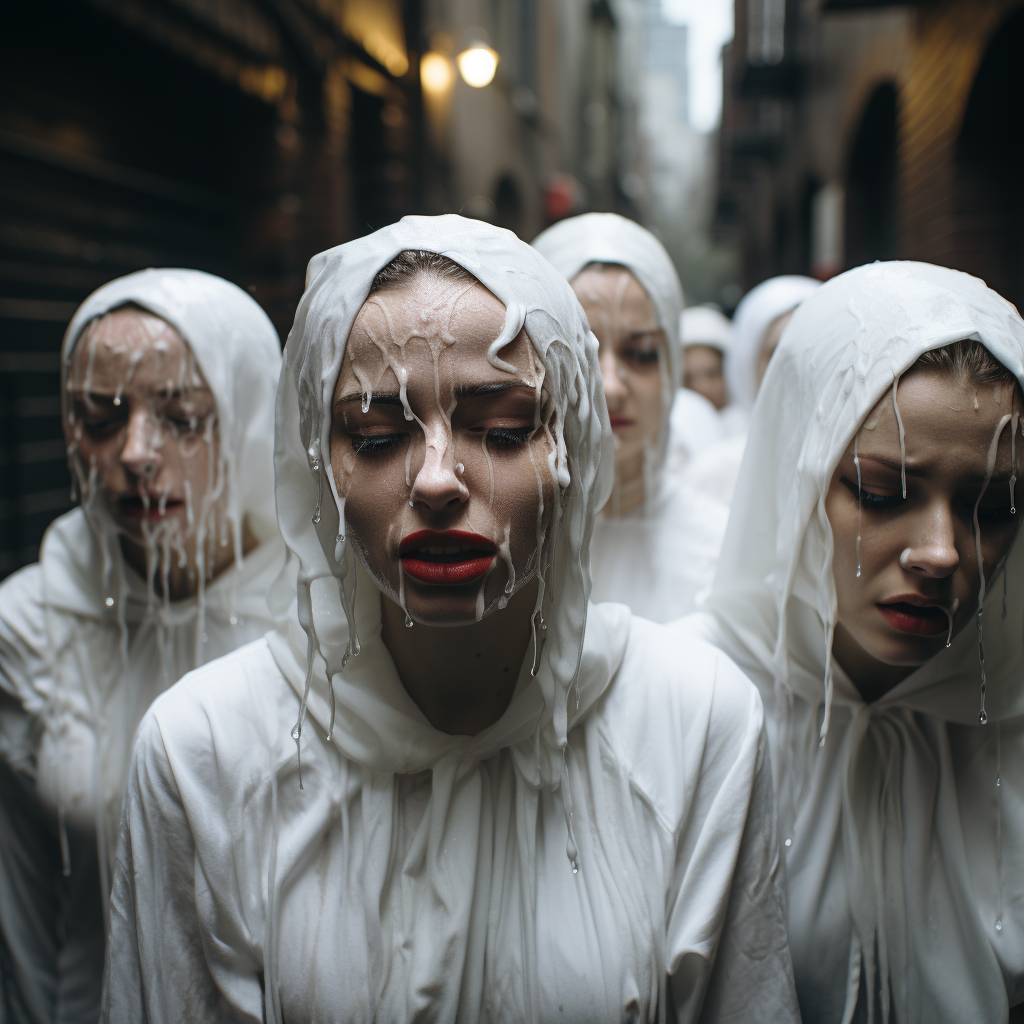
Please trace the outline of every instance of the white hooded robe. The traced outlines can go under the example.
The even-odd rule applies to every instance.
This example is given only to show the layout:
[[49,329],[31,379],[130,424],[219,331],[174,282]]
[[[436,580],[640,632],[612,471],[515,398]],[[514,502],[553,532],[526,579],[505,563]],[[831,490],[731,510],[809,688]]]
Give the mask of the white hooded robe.
[[[540,256],[505,230],[450,216],[414,217],[314,257],[288,345],[278,402],[276,469],[281,532],[300,565],[297,602],[268,637],[192,674],[154,704],[140,728],[117,858],[105,1021],[466,1021],[743,1020],[755,1006],[765,1020],[795,1021],[765,742],[757,693],[727,660],[701,643],[677,646],[667,630],[633,618],[623,606],[589,607],[587,543],[595,514],[608,495],[610,434],[592,336],[571,290]],[[525,326],[561,420],[551,466],[560,514],[543,542],[543,618],[536,676],[528,653],[510,705],[498,722],[474,737],[436,731],[408,696],[380,635],[380,593],[340,532],[345,512],[328,468],[332,398],[350,328],[378,271],[408,248],[444,253],[473,274],[507,306],[506,328],[490,348],[494,355]],[[308,685],[308,713],[297,743],[292,737]]]
[[[0,590],[0,1022],[96,1021],[102,980],[106,901],[133,735],[150,702],[184,673],[265,633],[272,623],[266,593],[286,562],[274,515],[272,483],[273,403],[282,360],[275,330],[259,306],[237,286],[201,271],[144,270],[104,285],[83,303],[66,331],[62,352],[62,395],[76,344],[90,321],[130,302],[169,322],[187,342],[216,399],[218,428],[230,495],[228,518],[235,530],[237,561],[206,585],[203,597],[164,602],[123,559],[116,527],[96,493],[48,527],[38,562],[10,576]],[[260,544],[242,559],[240,548],[241,520],[246,516]]]
[[891,1020],[904,1024],[1005,1023],[1009,1007],[1024,1001],[1024,548],[1018,536],[985,601],[983,623],[988,685],[987,724],[979,724],[978,630],[969,625],[944,649],[873,704],[865,704],[853,682],[826,656],[836,617],[832,535],[823,501],[836,466],[870,411],[923,352],[965,339],[978,339],[1024,386],[1024,324],[1011,304],[967,274],[924,264],[896,262],[863,266],[830,281],[801,305],[785,331],[761,387],[719,568],[705,612],[687,619],[681,627],[720,646],[754,679],[765,703],[788,874],[790,939],[804,1024],[883,1020],[884,992],[891,988]]

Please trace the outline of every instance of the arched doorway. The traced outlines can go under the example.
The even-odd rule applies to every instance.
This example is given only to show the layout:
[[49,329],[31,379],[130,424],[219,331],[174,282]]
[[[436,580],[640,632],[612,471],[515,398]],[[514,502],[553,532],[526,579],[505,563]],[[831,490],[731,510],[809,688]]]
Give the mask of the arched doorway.
[[896,254],[896,241],[897,95],[894,83],[887,82],[878,86],[869,98],[850,149],[847,168],[845,210],[845,260],[847,268],[878,260],[893,259]]
[[1024,298],[1024,135],[1019,128],[1024,117],[1024,71],[1020,56],[1024,49],[1024,8],[1011,14],[993,35],[972,86],[956,147],[954,203],[954,249],[946,263],[978,276],[1019,306]]

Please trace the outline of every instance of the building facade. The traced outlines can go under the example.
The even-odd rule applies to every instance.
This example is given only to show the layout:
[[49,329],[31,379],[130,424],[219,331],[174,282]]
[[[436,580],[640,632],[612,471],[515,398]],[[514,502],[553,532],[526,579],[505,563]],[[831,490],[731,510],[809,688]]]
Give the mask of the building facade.
[[726,54],[717,223],[720,232],[734,240],[740,252],[745,287],[778,273],[812,273],[821,277],[876,259],[921,259],[972,272],[1019,305],[1024,298],[1024,200],[1021,189],[1024,77],[1018,57],[1024,40],[1024,6],[1017,0],[936,0],[911,4],[869,3],[864,0],[736,0],[736,35]]
[[[0,577],[35,558],[48,522],[71,507],[59,398],[59,350],[64,331],[78,303],[105,281],[148,266],[185,266],[217,273],[247,289],[266,309],[284,341],[303,287],[306,263],[313,254],[414,213],[458,212],[504,224],[528,239],[552,220],[584,208],[627,209],[621,185],[636,117],[622,42],[628,35],[630,0],[619,0],[626,17],[604,0],[55,0],[48,4],[14,4],[7,11],[0,41],[0,360]],[[485,88],[472,88],[454,71],[457,54],[475,41],[490,41],[499,57],[497,75]],[[440,92],[426,73],[426,55],[441,57],[447,78]]]

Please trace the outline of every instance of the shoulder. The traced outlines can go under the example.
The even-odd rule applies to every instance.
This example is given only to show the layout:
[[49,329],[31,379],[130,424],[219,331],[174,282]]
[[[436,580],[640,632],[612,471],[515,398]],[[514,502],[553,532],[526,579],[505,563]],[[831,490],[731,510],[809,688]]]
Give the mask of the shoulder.
[[703,640],[675,629],[633,616],[629,641],[619,670],[600,707],[601,731],[615,756],[637,786],[669,821],[688,805],[697,787],[715,787],[740,763],[753,772],[760,754],[764,715],[757,689],[727,655]]
[[33,564],[14,573],[0,584],[0,686],[27,705],[32,705],[35,691],[34,681],[41,672],[48,672],[47,652],[49,647],[44,609],[41,565]]
[[288,731],[283,725],[289,715],[295,715],[296,699],[272,656],[263,637],[188,673],[152,703],[140,726],[135,749],[136,758],[143,760],[152,755],[168,760],[180,787],[183,777],[204,783],[216,779],[218,785],[236,774],[243,764],[265,766]]

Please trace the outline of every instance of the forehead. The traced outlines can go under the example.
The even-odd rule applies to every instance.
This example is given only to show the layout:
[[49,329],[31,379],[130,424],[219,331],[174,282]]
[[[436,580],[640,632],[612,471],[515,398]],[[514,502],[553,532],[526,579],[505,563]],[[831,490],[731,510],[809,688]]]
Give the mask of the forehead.
[[[464,376],[487,368],[501,374],[487,359],[487,351],[505,327],[506,310],[502,302],[479,282],[445,280],[429,274],[420,274],[407,281],[378,291],[366,300],[354,321],[346,347],[345,366],[359,375],[360,371],[374,366],[392,371],[404,367],[413,376],[420,367],[444,365],[447,375]],[[526,348],[529,344],[523,331],[503,352],[502,359],[520,365],[528,356]]]
[[[897,402],[904,429],[907,457],[941,461],[952,466],[986,464],[990,445],[1003,416],[1023,411],[1017,387],[1009,384],[976,385],[937,369],[925,368],[910,371],[900,379],[897,390]],[[859,435],[860,450],[866,454],[874,451],[899,452],[898,429],[892,392],[890,388],[879,400],[867,418]],[[1010,430],[1006,428],[1002,436],[1008,451]]]
[[571,281],[571,286],[584,308],[600,308],[604,311],[632,317],[653,318],[654,312],[648,295],[637,279],[627,268],[616,265],[598,265],[587,267]]
[[171,379],[180,384],[188,377],[191,388],[205,386],[205,378],[192,356],[191,348],[173,326],[159,316],[137,308],[130,307],[116,310],[101,317],[86,328],[76,344],[73,357],[75,383],[81,384],[83,374],[89,374],[93,382],[106,384],[112,381],[136,389],[146,386],[163,386]]

